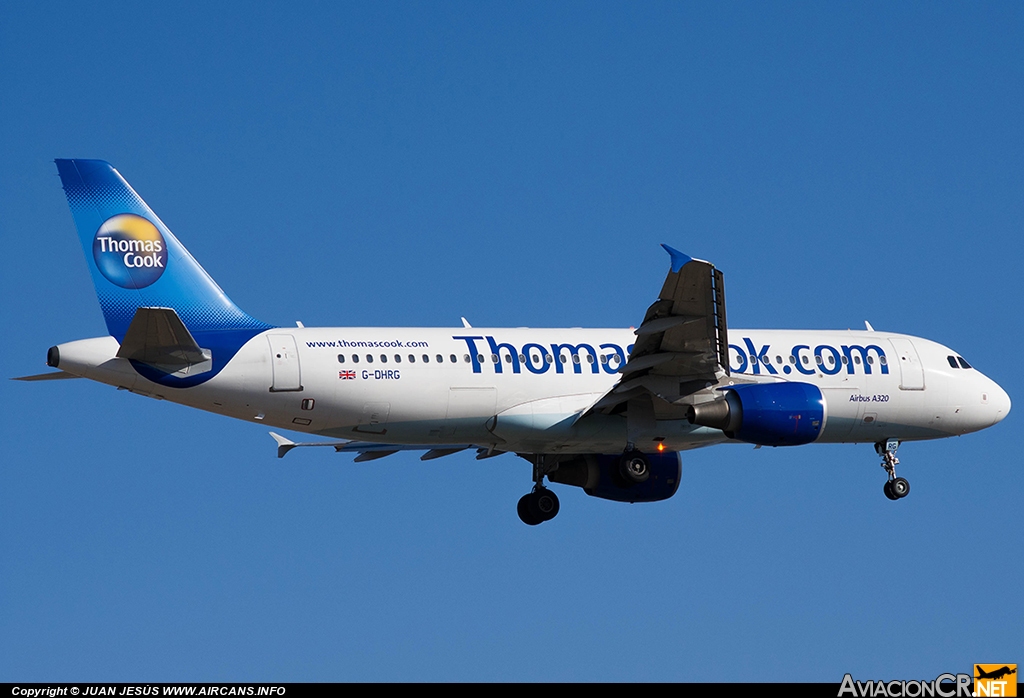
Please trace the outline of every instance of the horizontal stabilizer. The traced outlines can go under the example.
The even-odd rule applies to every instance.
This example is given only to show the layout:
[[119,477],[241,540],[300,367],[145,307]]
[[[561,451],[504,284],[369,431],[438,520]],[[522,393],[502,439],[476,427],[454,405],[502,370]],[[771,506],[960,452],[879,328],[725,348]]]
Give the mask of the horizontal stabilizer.
[[[403,445],[354,441],[306,442],[295,442],[274,432],[268,432],[278,445],[278,457],[282,458],[295,447],[333,447],[338,453],[358,453],[353,462],[363,462],[380,458],[402,451],[426,451],[420,460],[429,460],[450,455],[475,446],[471,444],[454,444],[432,445],[407,444]],[[504,451],[492,451],[488,448],[479,450],[485,453],[491,452],[495,455],[501,455]]]
[[181,375],[195,375],[212,369],[211,351],[200,348],[174,309],[169,308],[143,307],[137,309],[133,318],[126,331],[117,356],[149,365],[170,374]]
[[39,381],[58,380],[78,378],[80,377],[63,371],[55,371],[46,373],[12,378],[11,380],[28,381]]

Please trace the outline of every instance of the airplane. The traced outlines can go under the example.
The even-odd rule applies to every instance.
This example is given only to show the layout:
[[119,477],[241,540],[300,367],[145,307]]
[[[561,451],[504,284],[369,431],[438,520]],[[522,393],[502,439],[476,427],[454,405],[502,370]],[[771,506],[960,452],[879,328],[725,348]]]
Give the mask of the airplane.
[[990,672],[986,672],[976,665],[976,678],[981,679],[993,679],[997,680],[1009,675],[1016,673],[1016,668],[1011,668],[1005,665],[1000,668]]
[[533,488],[517,502],[518,517],[529,526],[553,519],[560,509],[558,497],[544,482],[580,487],[590,496],[623,502],[649,502],[670,499],[678,489],[685,450],[727,443],[777,447],[836,442],[873,444],[885,471],[884,495],[894,502],[909,495],[910,483],[896,473],[896,451],[902,442],[950,437],[988,428],[1004,419],[1012,406],[1008,394],[955,351],[930,340],[872,329],[833,331],[731,329],[727,325],[723,273],[712,264],[663,245],[671,261],[663,286],[636,329],[582,329],[476,328],[464,319],[460,328],[316,328],[275,326],[259,321],[237,307],[117,171],[102,160],[58,159],[56,163],[104,315],[109,335],[52,346],[45,362],[57,371],[18,379],[41,380],[82,377],[144,395],[268,426],[316,435],[330,441],[296,442],[271,431],[280,458],[298,447],[322,446],[357,455],[354,462],[366,462],[402,451],[423,451],[422,461],[474,449],[478,460],[512,452],[532,464]]

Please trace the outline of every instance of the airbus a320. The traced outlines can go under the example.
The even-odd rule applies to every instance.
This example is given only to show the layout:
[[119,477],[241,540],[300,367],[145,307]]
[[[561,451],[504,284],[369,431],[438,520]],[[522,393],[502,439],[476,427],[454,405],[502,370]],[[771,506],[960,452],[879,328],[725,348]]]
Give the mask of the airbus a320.
[[902,442],[956,436],[990,427],[1005,418],[1012,406],[1007,393],[951,349],[930,340],[867,328],[863,331],[746,330],[727,327],[723,272],[665,245],[671,265],[660,291],[636,329],[559,329],[449,328],[316,328],[271,326],[240,310],[112,166],[105,161],[60,159],[56,163],[106,321],[108,335],[52,346],[46,363],[59,371],[21,378],[25,381],[83,377],[133,392],[272,427],[313,434],[330,440],[297,443],[272,431],[280,458],[296,447],[321,446],[355,454],[360,463],[415,449],[425,461],[473,448],[478,460],[512,452],[532,464],[532,489],[517,502],[520,519],[531,526],[555,518],[559,500],[545,482],[579,487],[592,496],[623,502],[648,502],[669,499],[679,487],[683,450],[728,443],[780,446],[843,442],[873,444],[887,476],[882,490],[890,501],[909,495],[909,480],[897,474],[897,449]]

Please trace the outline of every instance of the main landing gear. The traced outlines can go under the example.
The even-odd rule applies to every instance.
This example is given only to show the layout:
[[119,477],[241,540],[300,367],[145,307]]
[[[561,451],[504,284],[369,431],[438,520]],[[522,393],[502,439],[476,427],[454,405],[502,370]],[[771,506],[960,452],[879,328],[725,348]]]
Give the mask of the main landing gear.
[[888,478],[883,488],[884,493],[887,498],[894,501],[907,496],[910,491],[910,485],[907,479],[896,476],[896,466],[900,463],[895,453],[901,443],[896,439],[890,439],[885,442],[875,443],[875,450],[882,458],[881,467],[888,473]]
[[518,502],[517,511],[521,520],[528,525],[536,525],[552,519],[556,516],[559,510],[559,501],[554,492],[538,484],[533,491],[523,496]]
[[521,498],[518,503],[517,510],[520,519],[528,525],[534,526],[554,518],[558,513],[560,505],[557,496],[543,485],[543,478],[550,472],[557,468],[557,460],[553,466],[548,466],[544,455],[537,455],[533,468],[533,477],[535,485],[532,491]]

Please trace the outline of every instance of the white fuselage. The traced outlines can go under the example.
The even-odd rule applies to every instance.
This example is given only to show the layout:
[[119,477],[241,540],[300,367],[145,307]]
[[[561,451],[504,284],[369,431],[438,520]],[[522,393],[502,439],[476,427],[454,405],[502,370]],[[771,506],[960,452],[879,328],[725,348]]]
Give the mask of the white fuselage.
[[[205,383],[188,388],[169,388],[140,377],[129,361],[115,357],[119,344],[110,336],[59,345],[62,370],[135,392],[250,421],[337,438],[396,444],[469,444],[527,453],[618,453],[626,446],[626,418],[616,414],[581,414],[614,387],[635,337],[629,329],[276,328],[251,338],[221,371]],[[715,389],[736,382],[800,381],[816,385],[825,397],[825,418],[819,442],[872,442],[939,438],[975,431],[999,422],[1010,410],[1009,396],[994,382],[974,369],[950,366],[956,352],[929,340],[882,332],[730,329],[730,375],[673,405],[656,406],[655,430],[634,441],[640,449],[660,441],[667,449],[680,450],[729,441],[720,430],[688,424],[679,408],[715,397]]]

